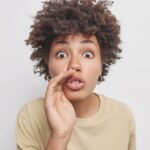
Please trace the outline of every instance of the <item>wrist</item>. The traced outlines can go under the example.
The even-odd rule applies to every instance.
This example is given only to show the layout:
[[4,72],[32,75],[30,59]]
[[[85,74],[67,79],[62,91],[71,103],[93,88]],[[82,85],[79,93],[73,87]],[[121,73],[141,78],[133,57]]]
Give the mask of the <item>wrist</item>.
[[68,142],[69,142],[70,136],[66,135],[67,136],[59,136],[59,137],[55,135],[51,135],[49,138],[46,150],[53,150],[51,149],[56,150],[66,150]]

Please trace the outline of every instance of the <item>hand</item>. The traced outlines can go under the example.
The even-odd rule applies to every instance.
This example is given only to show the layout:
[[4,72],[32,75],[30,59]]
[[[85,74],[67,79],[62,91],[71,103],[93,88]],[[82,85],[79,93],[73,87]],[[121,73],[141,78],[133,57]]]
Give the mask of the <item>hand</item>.
[[45,99],[45,108],[48,121],[50,129],[51,129],[52,136],[59,137],[63,137],[71,134],[73,127],[75,123],[76,117],[74,109],[72,105],[66,97],[62,89],[62,85],[66,80],[68,77],[72,76],[75,71],[74,70],[70,70],[62,73],[50,80],[47,89]]

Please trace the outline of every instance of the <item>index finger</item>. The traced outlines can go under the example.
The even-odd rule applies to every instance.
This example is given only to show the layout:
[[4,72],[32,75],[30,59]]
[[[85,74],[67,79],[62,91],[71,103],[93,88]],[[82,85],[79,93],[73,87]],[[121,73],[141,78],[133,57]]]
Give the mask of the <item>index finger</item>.
[[70,69],[72,70],[70,70],[63,72],[57,76],[55,77],[51,80],[50,81],[48,87],[48,91],[51,95],[52,94],[57,86],[65,81],[65,79],[68,79],[66,78],[70,76],[76,71],[74,70]]

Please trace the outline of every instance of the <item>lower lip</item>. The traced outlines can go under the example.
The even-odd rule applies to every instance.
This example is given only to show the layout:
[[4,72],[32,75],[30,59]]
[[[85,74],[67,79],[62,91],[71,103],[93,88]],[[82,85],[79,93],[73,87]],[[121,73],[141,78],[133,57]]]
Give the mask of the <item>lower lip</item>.
[[72,82],[67,82],[66,84],[69,89],[72,90],[79,90],[83,88],[85,84],[84,82],[78,82],[80,83],[74,82],[70,83]]

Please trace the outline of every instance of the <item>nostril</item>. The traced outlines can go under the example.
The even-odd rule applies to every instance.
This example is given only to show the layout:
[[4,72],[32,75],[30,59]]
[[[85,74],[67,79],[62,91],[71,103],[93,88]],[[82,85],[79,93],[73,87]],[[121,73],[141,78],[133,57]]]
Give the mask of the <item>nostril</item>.
[[71,69],[79,72],[81,70],[78,68],[69,68]]
[[81,71],[78,69],[76,69],[76,71]]

